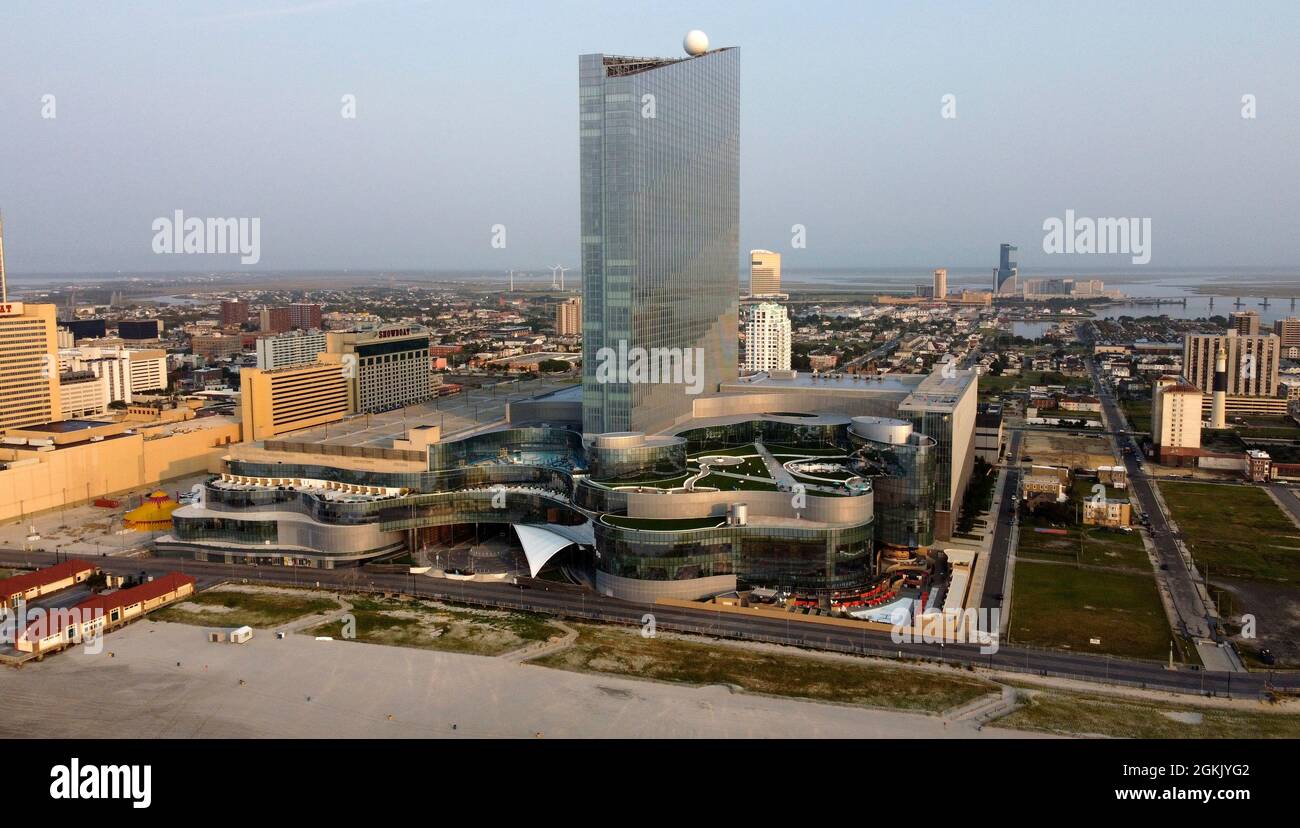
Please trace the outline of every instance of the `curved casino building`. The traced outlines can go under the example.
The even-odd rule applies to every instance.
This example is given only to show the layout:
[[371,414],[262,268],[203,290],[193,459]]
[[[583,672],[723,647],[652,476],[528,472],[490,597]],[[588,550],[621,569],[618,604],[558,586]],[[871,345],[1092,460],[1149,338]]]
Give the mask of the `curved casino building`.
[[[226,459],[224,472],[200,488],[198,500],[175,511],[173,533],[157,540],[158,552],[232,562],[322,567],[348,566],[492,532],[513,532],[527,556],[529,575],[557,562],[605,594],[642,602],[664,597],[696,598],[748,587],[765,587],[810,601],[848,601],[896,573],[924,571],[936,538],[937,497],[950,489],[937,473],[945,464],[944,443],[922,432],[906,406],[874,384],[848,399],[871,413],[855,416],[799,411],[800,396],[765,391],[700,397],[692,415],[658,434],[622,431],[584,436],[577,428],[576,406],[553,397],[518,405],[518,415],[546,418],[443,442],[436,428],[417,427],[390,448],[270,441],[237,445]],[[823,412],[842,400],[819,385],[801,400]]]
[[[647,602],[659,597],[693,598],[755,585],[813,596],[860,588],[872,580],[876,569],[871,486],[800,478],[783,471],[785,462],[833,457],[849,463],[848,418],[784,414],[750,416],[688,428],[678,435],[606,434],[587,438],[563,427],[515,427],[453,440],[382,449],[270,441],[240,447],[226,459],[226,471],[201,486],[194,502],[175,511],[173,533],[156,541],[159,553],[231,562],[332,568],[393,556],[440,539],[448,527],[489,524],[514,526],[535,574],[558,549],[570,548],[569,560],[587,570],[595,587],[604,594]],[[540,537],[547,549],[534,555]]]
[[581,438],[575,431],[551,428],[510,428],[447,442],[416,442],[405,448],[385,449],[272,441],[241,446],[225,462],[227,471],[197,488],[195,502],[173,512],[173,532],[155,541],[159,554],[192,555],[201,560],[333,568],[396,555],[439,537],[438,528],[480,523],[519,525],[533,523],[569,527],[581,526],[587,519],[571,507],[574,471],[583,465]]
[[[871,486],[848,487],[844,481],[805,479],[784,470],[788,462],[836,457],[848,462],[848,418],[786,413],[733,416],[688,426],[672,435],[648,436],[628,432],[597,436],[589,442],[589,474],[575,481],[574,506],[589,517],[595,534],[594,579],[597,590],[606,594],[647,602],[663,597],[692,598],[754,585],[807,596],[829,595],[862,588],[876,576]],[[624,462],[617,477],[595,470],[612,468],[611,452]]]

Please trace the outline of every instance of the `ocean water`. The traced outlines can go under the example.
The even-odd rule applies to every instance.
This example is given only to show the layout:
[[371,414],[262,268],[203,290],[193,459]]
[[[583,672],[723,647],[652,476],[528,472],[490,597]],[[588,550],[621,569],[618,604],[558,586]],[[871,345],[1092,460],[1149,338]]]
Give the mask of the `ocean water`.
[[[1207,268],[1203,269],[1134,269],[1085,272],[1022,272],[1021,278],[1061,278],[1102,279],[1107,290],[1118,290],[1130,297],[1148,299],[1160,298],[1185,300],[1185,304],[1119,304],[1096,311],[1099,317],[1166,315],[1172,318],[1196,318],[1227,314],[1235,310],[1255,310],[1261,315],[1261,325],[1271,325],[1273,320],[1300,313],[1300,268]],[[894,291],[908,291],[918,284],[931,284],[931,271],[920,269],[842,269],[810,270],[791,269],[783,274],[783,284],[790,288],[825,288]],[[993,269],[949,268],[949,289],[990,289],[993,281]],[[1034,323],[1026,323],[1025,331],[1038,331]]]

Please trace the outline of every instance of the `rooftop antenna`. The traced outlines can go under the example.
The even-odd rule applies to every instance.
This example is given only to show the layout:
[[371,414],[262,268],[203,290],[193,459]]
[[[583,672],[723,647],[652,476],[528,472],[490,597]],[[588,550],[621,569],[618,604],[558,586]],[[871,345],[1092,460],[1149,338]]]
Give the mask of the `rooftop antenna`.
[[7,291],[7,281],[6,277],[3,238],[3,216],[0,212],[0,302],[8,304]]

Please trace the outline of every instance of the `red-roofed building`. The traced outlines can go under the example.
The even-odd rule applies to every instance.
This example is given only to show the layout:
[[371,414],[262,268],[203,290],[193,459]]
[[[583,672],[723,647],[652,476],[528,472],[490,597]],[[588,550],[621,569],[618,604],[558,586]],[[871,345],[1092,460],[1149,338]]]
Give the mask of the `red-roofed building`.
[[10,609],[18,599],[27,602],[85,581],[98,571],[97,567],[83,560],[73,559],[50,567],[0,580],[0,607]]
[[195,578],[177,573],[170,573],[137,586],[95,596],[71,608],[43,611],[19,636],[15,645],[21,652],[43,652],[68,646],[103,633],[143,615],[152,610],[194,594]]

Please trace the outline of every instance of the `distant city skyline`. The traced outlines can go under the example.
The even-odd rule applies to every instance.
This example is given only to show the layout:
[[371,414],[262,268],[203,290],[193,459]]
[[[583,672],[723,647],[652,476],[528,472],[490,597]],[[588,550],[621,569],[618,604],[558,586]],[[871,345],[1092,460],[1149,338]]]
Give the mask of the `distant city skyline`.
[[[125,9],[59,1],[7,10],[0,41],[0,106],[7,116],[0,143],[0,206],[6,218],[8,271],[17,286],[24,274],[321,270],[494,270],[579,262],[577,107],[572,95],[577,55],[598,50],[634,55],[681,55],[681,36],[692,27],[708,32],[713,46],[744,47],[739,248],[779,251],[787,274],[821,268],[996,268],[997,244],[1012,242],[1025,273],[1142,272],[1124,254],[1048,255],[1043,250],[1043,221],[1071,210],[1083,216],[1151,219],[1151,269],[1227,266],[1284,267],[1300,264],[1300,189],[1280,186],[1300,141],[1297,57],[1290,40],[1300,24],[1300,8],[1282,1],[1235,9],[1207,3],[1099,4],[1081,8],[892,3],[860,10],[814,1],[792,16],[782,4],[754,2],[737,8],[682,2],[622,10],[615,21],[591,3],[505,4],[482,8],[403,0],[344,3],[283,2],[277,9],[235,0],[211,3],[144,3]],[[245,268],[235,256],[154,254],[151,223],[178,210],[194,216],[261,219],[261,260]],[[807,247],[790,246],[795,224],[806,227]],[[1244,95],[1257,101],[1256,118],[1242,118]],[[504,248],[491,245],[498,224],[507,231]],[[947,94],[957,117],[944,118]],[[356,118],[343,117],[351,94]]]

